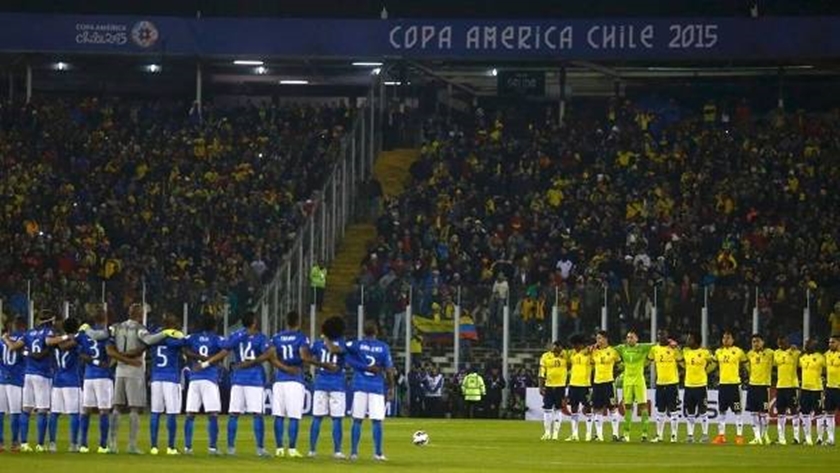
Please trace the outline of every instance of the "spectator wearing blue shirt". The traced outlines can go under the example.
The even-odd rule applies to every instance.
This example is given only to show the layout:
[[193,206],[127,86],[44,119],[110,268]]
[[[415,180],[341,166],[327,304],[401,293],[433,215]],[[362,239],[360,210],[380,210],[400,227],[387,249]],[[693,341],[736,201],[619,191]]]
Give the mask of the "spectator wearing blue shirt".
[[[274,418],[274,430],[276,442],[276,456],[280,457],[287,456],[291,458],[297,458],[302,457],[296,447],[300,419],[302,418],[305,392],[303,373],[303,363],[311,361],[311,354],[309,348],[310,341],[299,329],[300,318],[298,312],[292,311],[286,315],[287,329],[274,335],[271,341],[271,361],[275,369],[275,380],[272,391],[272,414]],[[289,418],[289,446],[287,453],[283,446],[284,426],[285,418]]]
[[[342,421],[345,415],[346,407],[345,353],[332,353],[323,340],[316,340],[312,346],[312,363],[318,367],[315,374],[312,414],[313,418],[310,431],[310,446],[309,457],[315,457],[317,450],[317,444],[322,420],[324,416],[328,415],[332,418],[333,456],[337,459],[345,459],[342,449],[342,438],[343,430]],[[321,328],[321,334],[335,344],[342,345],[345,326],[343,317],[332,317],[324,321]]]
[[151,411],[150,427],[151,447],[150,452],[153,456],[158,454],[158,435],[161,414],[166,413],[167,417],[167,429],[168,439],[166,454],[171,456],[180,454],[175,445],[177,426],[177,415],[180,414],[182,396],[181,385],[182,349],[186,343],[183,333],[178,330],[178,319],[171,313],[167,312],[164,316],[164,330],[170,330],[171,336],[151,347],[152,355],[151,380]]
[[[20,350],[13,350],[5,343],[0,342],[0,387],[0,451],[5,450],[4,427],[5,413],[10,414],[10,424],[12,445],[11,450],[15,452],[20,450],[20,430],[22,406],[22,390],[24,379],[25,364]],[[4,338],[8,337],[11,342],[15,343],[23,339],[26,329],[26,319],[18,316],[14,321],[10,321],[4,334]]]
[[185,353],[188,358],[199,362],[192,366],[190,373],[187,394],[185,429],[185,454],[192,454],[195,416],[203,407],[208,419],[209,455],[219,455],[217,444],[219,431],[218,422],[218,415],[221,410],[221,399],[219,387],[220,373],[217,364],[227,356],[228,352],[223,346],[225,339],[216,333],[217,322],[214,316],[206,314],[202,323],[202,331],[189,335],[186,339],[186,346]]

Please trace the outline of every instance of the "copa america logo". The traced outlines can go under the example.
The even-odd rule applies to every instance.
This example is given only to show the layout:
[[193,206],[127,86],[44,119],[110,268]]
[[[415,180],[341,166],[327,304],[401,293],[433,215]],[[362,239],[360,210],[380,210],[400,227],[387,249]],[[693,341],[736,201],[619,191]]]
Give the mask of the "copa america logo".
[[140,21],[134,25],[131,31],[131,38],[134,43],[143,48],[147,48],[153,46],[157,41],[159,37],[159,33],[158,30],[152,22],[148,21]]

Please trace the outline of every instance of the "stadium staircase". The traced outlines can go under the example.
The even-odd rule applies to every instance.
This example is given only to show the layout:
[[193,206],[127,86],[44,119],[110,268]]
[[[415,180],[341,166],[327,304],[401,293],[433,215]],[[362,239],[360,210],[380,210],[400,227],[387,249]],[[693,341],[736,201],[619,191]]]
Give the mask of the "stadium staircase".
[[[368,243],[376,239],[376,229],[373,221],[356,222],[348,226],[344,238],[336,250],[336,257],[328,269],[328,277],[323,309],[319,314],[319,323],[328,316],[340,314],[346,315],[345,301],[348,294],[355,289],[355,282],[359,272],[361,262],[366,255]],[[386,198],[392,198],[402,193],[409,176],[409,167],[419,158],[419,149],[397,149],[382,152],[375,163],[373,172],[375,177],[381,184]]]

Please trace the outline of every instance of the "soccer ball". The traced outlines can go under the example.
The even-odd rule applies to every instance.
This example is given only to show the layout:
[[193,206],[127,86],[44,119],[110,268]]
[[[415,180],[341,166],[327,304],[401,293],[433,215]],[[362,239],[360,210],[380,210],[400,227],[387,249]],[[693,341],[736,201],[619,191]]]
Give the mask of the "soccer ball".
[[425,432],[421,430],[414,432],[412,441],[415,446],[424,446],[428,444],[430,439],[429,440],[429,435]]

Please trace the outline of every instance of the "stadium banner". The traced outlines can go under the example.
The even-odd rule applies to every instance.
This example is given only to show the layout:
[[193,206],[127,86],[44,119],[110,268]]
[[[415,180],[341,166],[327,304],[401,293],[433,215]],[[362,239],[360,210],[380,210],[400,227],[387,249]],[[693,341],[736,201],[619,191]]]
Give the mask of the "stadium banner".
[[[539,392],[539,388],[527,388],[526,393],[526,405],[527,409],[525,419],[531,421],[543,421],[542,397]],[[720,414],[718,410],[718,391],[715,389],[708,389],[708,404],[707,411],[710,420],[714,420],[718,418]],[[776,396],[775,389],[770,388],[770,419],[775,422],[777,413],[775,409],[775,400]],[[654,412],[653,403],[655,399],[655,389],[648,389],[648,404],[649,412]],[[637,412],[633,412],[633,421],[640,421],[641,419]],[[682,404],[683,396],[683,389],[679,389],[679,394],[680,404]],[[727,423],[734,423],[734,417],[730,414],[727,418]],[[622,389],[617,389],[617,400],[622,398]],[[742,389],[742,401],[746,400],[746,391]],[[685,418],[681,409],[679,416],[681,421]],[[622,404],[619,409],[623,416],[624,410],[624,406]],[[569,413],[567,407],[564,412]],[[746,403],[742,402],[742,406]]]
[[[414,315],[412,318],[412,326],[420,333],[421,333],[426,341],[439,342],[451,341],[453,337],[454,327],[454,323],[452,319],[446,319],[436,320],[432,318],[423,317]],[[473,319],[469,314],[460,316],[460,339],[467,340],[478,341],[478,334]]]
[[400,19],[396,20],[233,18],[195,18],[138,16],[67,15],[0,13],[0,52],[151,54],[200,57],[233,57],[238,56],[332,58],[384,58],[391,57],[483,60],[514,59],[619,60],[623,61],[646,60],[800,60],[840,57],[840,17],[688,18],[623,19],[447,20]]
[[499,95],[526,97],[541,97],[545,95],[545,72],[541,71],[517,71],[513,70],[509,71],[498,71],[497,80],[497,88]]

